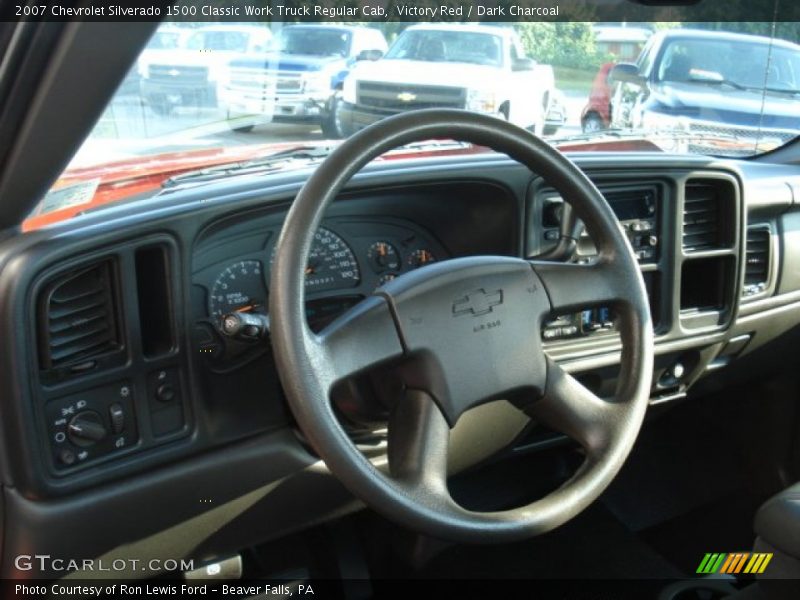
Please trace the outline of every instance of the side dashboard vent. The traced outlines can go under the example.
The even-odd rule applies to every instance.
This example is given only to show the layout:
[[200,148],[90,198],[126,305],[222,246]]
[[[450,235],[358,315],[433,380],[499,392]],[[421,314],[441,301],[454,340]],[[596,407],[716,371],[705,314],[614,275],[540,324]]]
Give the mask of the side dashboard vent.
[[119,352],[123,347],[115,289],[114,262],[107,260],[58,277],[45,287],[38,300],[38,329],[40,366],[43,371],[54,371],[81,372],[93,369],[101,358]]
[[689,184],[686,188],[684,202],[682,247],[688,251],[699,251],[717,248],[721,247],[721,221],[723,217],[718,190],[712,186],[704,184]]
[[747,229],[744,287],[742,293],[744,297],[755,295],[765,291],[769,282],[771,245],[771,234],[769,228],[762,226],[756,226]]

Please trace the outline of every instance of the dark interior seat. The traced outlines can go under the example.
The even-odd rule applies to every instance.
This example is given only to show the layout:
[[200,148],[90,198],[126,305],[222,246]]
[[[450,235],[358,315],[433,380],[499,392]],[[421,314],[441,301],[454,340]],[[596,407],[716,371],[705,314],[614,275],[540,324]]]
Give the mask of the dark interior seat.
[[755,522],[755,529],[757,536],[755,547],[756,552],[771,552],[775,555],[764,574],[764,578],[785,578],[800,579],[800,481],[792,486],[775,495],[761,506],[756,515]]

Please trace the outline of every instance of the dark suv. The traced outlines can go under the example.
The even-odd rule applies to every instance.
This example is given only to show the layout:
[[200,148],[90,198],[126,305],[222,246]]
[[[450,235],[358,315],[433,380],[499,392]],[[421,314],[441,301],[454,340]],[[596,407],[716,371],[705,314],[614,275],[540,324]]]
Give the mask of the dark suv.
[[652,37],[635,64],[621,63],[612,69],[610,79],[617,84],[613,101],[612,126],[642,128],[653,130],[686,131],[682,151],[707,152],[704,140],[713,137],[717,148],[721,137],[739,145],[752,142],[759,152],[774,148],[799,135],[795,102],[800,91],[800,46],[789,42],[757,36],[723,32],[680,29],[660,32]]

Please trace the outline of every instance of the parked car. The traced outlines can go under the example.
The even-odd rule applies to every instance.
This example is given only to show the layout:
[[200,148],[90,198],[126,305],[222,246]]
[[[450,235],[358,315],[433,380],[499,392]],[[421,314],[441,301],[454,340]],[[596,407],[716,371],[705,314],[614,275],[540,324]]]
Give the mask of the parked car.
[[197,28],[186,36],[185,42],[179,38],[175,48],[153,49],[150,55],[143,55],[141,87],[141,94],[147,104],[158,114],[168,114],[178,105],[217,107],[219,87],[225,78],[229,60],[238,56],[257,53],[262,55],[269,45],[273,36],[268,28],[251,25],[217,25]]
[[141,53],[135,65],[130,68],[123,82],[116,92],[121,95],[138,97],[141,92],[141,81],[147,76],[148,66],[151,62],[158,62],[169,56],[169,52],[185,47],[186,40],[193,30],[187,28],[181,28],[170,25],[166,25],[159,28],[153,35]]
[[275,52],[259,57],[246,57],[230,62],[230,76],[223,92],[223,104],[226,108],[233,129],[245,132],[252,129],[256,121],[306,122],[319,123],[325,136],[331,138],[343,137],[338,120],[339,93],[345,76],[357,61],[381,58],[389,46],[380,30],[370,27],[320,24],[286,25],[276,39]]
[[612,88],[609,81],[609,74],[615,63],[610,62],[601,65],[593,81],[588,101],[581,114],[581,125],[583,131],[589,133],[602,130],[608,127],[611,117],[611,100]]
[[643,50],[636,64],[620,63],[611,70],[611,79],[620,84],[616,91],[611,125],[656,130],[678,130],[686,132],[685,141],[689,151],[706,152],[704,136],[714,135],[716,145],[720,136],[749,141],[760,151],[776,148],[799,134],[796,99],[800,89],[800,45],[783,40],[735,33],[679,29],[660,32],[654,35]]
[[539,64],[527,56],[517,35],[511,28],[493,26],[448,24],[435,23],[409,26],[395,41],[383,59],[357,65],[346,78],[342,95],[341,122],[347,132],[356,131],[387,116],[421,108],[458,108],[494,115],[541,133],[555,88],[552,66]]

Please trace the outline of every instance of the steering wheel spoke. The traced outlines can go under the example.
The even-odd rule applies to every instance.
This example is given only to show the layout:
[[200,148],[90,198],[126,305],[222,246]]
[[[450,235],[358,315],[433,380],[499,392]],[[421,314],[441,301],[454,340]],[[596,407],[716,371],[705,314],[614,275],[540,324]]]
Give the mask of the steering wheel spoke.
[[388,362],[403,356],[403,348],[387,302],[383,297],[371,296],[358,304],[332,322],[318,334],[317,339],[325,360],[325,382],[328,392],[335,383],[382,363]]
[[630,284],[625,279],[620,270],[602,258],[597,262],[587,265],[532,260],[530,263],[542,282],[550,299],[552,314],[556,315],[574,312],[593,306],[616,304],[626,296],[625,292]]
[[529,406],[528,413],[550,427],[567,435],[581,444],[591,457],[598,456],[609,446],[617,429],[618,424],[625,411],[625,407],[619,404],[601,399],[584,386],[555,362],[548,358],[548,372],[545,393],[542,398]]
[[405,395],[394,408],[389,421],[388,456],[391,476],[402,485],[413,490],[423,490],[441,497],[449,497],[447,490],[447,466],[450,428],[442,412],[429,394],[419,390],[408,390]]

